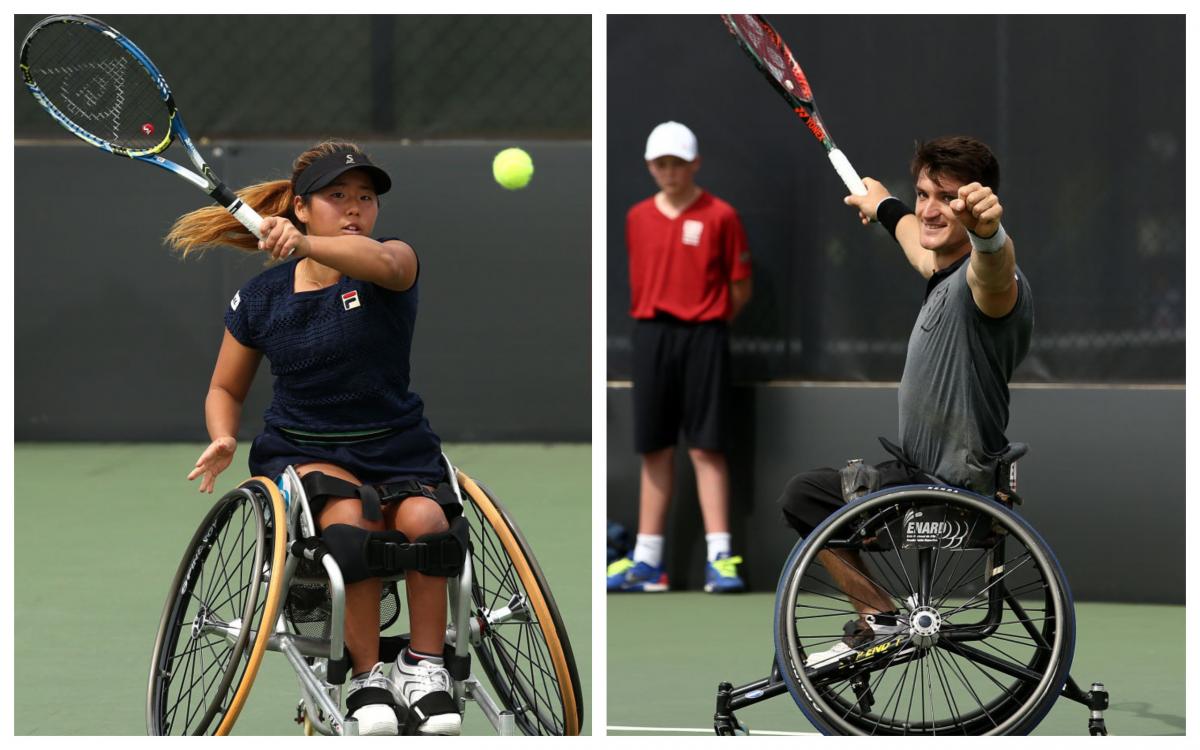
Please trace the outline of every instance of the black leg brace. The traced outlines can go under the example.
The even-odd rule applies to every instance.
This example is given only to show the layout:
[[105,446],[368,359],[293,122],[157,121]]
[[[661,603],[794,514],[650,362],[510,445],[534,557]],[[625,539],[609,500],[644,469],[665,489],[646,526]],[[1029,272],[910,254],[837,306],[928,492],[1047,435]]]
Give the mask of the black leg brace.
[[381,507],[383,503],[414,496],[426,497],[438,503],[450,520],[450,530],[421,536],[414,543],[400,531],[370,531],[346,524],[333,524],[322,531],[320,539],[304,539],[293,543],[293,553],[317,561],[325,554],[331,554],[338,564],[346,583],[353,583],[371,578],[395,575],[410,570],[436,577],[456,576],[460,573],[468,550],[469,531],[456,496],[448,485],[441,485],[434,491],[414,480],[378,485],[359,485],[315,471],[304,476],[301,481],[314,516],[330,497],[356,497],[361,499],[364,519],[382,521]]

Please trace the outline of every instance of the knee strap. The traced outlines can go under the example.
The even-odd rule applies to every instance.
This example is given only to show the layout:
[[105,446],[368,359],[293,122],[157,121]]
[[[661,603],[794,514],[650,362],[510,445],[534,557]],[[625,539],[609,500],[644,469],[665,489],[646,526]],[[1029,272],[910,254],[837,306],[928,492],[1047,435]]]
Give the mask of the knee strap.
[[300,481],[314,509],[322,505],[330,497],[346,497],[359,498],[362,504],[363,516],[366,520],[377,521],[382,520],[381,505],[391,500],[414,496],[423,496],[440,502],[436,492],[430,490],[415,480],[377,485],[356,485],[348,481],[316,471],[312,471],[305,475]]
[[392,575],[409,570],[436,577],[456,576],[461,572],[468,547],[468,527],[465,519],[459,517],[450,522],[450,530],[421,536],[411,543],[406,535],[397,531],[371,531],[344,524],[332,524],[322,532],[321,539],[326,549],[338,564],[346,583]]
[[862,459],[851,459],[839,472],[843,499],[847,504],[858,498],[871,493],[879,489],[881,479],[880,473],[876,467],[864,463]]

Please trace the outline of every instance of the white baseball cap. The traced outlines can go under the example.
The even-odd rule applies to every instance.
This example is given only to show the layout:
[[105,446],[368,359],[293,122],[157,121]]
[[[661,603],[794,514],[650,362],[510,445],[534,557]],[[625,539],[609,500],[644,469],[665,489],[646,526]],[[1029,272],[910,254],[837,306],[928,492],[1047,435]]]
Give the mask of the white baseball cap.
[[691,130],[683,124],[673,121],[667,121],[656,126],[647,139],[645,154],[645,160],[650,161],[663,156],[675,156],[688,162],[694,161],[698,153],[697,139]]

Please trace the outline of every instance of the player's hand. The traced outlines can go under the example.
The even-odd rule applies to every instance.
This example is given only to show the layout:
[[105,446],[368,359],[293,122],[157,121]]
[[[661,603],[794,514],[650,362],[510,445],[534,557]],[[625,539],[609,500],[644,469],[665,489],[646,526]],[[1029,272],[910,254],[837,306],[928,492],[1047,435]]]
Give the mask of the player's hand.
[[258,244],[259,249],[268,252],[276,260],[286,259],[294,254],[298,257],[302,257],[308,254],[309,244],[307,236],[302,233],[286,218],[277,216],[264,218],[260,227],[261,238]]
[[203,475],[199,488],[200,492],[212,494],[216,477],[229,466],[236,450],[237,443],[235,437],[219,437],[211,443],[196,462],[195,467],[186,477],[190,481],[197,477]]
[[980,238],[987,238],[995,235],[1000,226],[1003,209],[997,197],[990,188],[982,186],[978,181],[958,188],[958,198],[950,201],[950,207],[958,221],[967,229]]
[[866,225],[876,220],[876,209],[881,201],[891,196],[890,192],[879,182],[869,177],[863,177],[862,181],[867,189],[867,194],[862,196],[854,195],[849,195],[844,198],[844,204],[858,209],[861,222]]

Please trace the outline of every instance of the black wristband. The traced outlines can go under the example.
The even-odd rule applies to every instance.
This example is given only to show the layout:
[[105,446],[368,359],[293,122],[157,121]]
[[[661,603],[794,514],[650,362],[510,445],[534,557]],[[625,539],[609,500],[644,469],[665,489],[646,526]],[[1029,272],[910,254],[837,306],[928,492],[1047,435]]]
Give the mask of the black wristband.
[[906,215],[913,214],[912,210],[900,200],[894,196],[890,196],[879,203],[876,210],[877,221],[885,228],[894,239],[898,222]]

